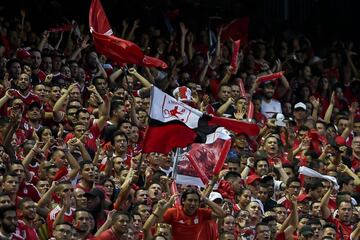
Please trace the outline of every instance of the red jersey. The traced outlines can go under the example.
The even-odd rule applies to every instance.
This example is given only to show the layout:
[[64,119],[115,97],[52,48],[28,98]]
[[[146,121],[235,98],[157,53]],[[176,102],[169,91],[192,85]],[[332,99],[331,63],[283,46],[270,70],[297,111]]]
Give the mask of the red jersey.
[[173,240],[193,239],[202,240],[210,240],[209,236],[210,232],[208,231],[209,223],[208,221],[211,220],[211,210],[204,208],[199,208],[193,215],[189,216],[185,214],[181,208],[169,208],[165,213],[163,218],[164,222],[172,225],[173,235]]
[[353,230],[353,225],[346,225],[343,223],[338,220],[340,219],[336,219],[331,217],[327,220],[331,222],[336,225],[337,230],[337,234],[336,239],[350,240],[350,236]]
[[23,236],[25,240],[38,240],[39,238],[37,233],[35,229],[29,226],[24,222],[22,220],[18,220],[17,231],[19,231],[19,235]]
[[37,74],[34,74],[40,81],[41,82],[45,81],[46,77],[46,73],[44,71],[40,70],[39,70]]
[[[52,235],[53,224],[56,218],[56,217],[61,210],[61,207],[58,205],[48,213],[47,218],[47,224],[48,228],[49,236],[53,236]],[[70,208],[70,210],[69,212],[65,212],[64,217],[64,221],[69,223],[72,224],[73,224],[75,212],[77,210],[74,208]]]
[[24,182],[24,181],[20,183],[19,189],[17,193],[17,197],[18,196],[22,198],[28,197],[29,198],[35,202],[37,203],[40,200],[41,196],[37,189],[33,184],[26,182]]
[[351,161],[351,166],[353,170],[355,170],[359,168],[360,168],[360,159],[353,155]]
[[38,102],[41,106],[41,102],[39,97],[31,91],[29,91],[26,95],[22,95],[17,89],[14,94],[15,99],[16,98],[20,98],[23,101],[24,105],[24,106],[28,106],[32,103],[34,102]]
[[116,235],[113,231],[112,228],[109,229],[101,233],[96,239],[103,240],[116,240],[118,239]]

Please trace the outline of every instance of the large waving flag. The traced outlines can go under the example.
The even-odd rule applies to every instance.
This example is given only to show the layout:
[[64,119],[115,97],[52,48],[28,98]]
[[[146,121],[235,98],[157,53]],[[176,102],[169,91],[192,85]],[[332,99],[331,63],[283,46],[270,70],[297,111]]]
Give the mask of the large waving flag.
[[249,17],[244,17],[236,19],[235,19],[228,23],[223,26],[222,38],[223,42],[225,40],[231,39],[235,41],[236,40],[241,40],[242,43],[246,44],[248,43],[249,27]]
[[94,40],[94,44],[97,51],[115,61],[121,64],[125,63],[134,64],[142,66],[167,68],[167,64],[161,60],[156,58],[151,57],[144,55],[139,46],[132,42],[114,36],[112,30],[105,13],[100,0],[93,0],[90,7],[89,16],[89,22],[90,30],[92,34]]
[[169,153],[174,147],[179,147],[183,148],[193,143],[210,143],[214,142],[214,133],[218,127],[224,127],[229,130],[238,133],[244,133],[250,136],[256,136],[259,132],[259,127],[255,124],[219,117],[211,116],[204,114],[198,110],[191,107],[182,102],[178,101],[174,98],[163,92],[159,89],[153,86],[151,90],[151,103],[149,125],[145,137],[143,145],[143,152],[150,152]]

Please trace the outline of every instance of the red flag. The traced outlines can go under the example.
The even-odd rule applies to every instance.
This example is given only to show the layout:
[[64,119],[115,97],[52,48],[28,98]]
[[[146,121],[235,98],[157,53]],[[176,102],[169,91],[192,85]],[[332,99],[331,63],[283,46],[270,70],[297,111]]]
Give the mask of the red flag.
[[252,101],[249,101],[249,104],[247,113],[247,117],[250,122],[253,118],[254,112],[254,105]]
[[89,16],[89,24],[91,32],[93,36],[94,44],[97,51],[120,64],[126,63],[140,65],[140,66],[155,67],[167,68],[167,64],[161,60],[156,58],[151,57],[144,55],[139,46],[132,42],[116,37],[112,35],[113,33],[103,8],[99,0],[93,0],[90,7]]
[[222,128],[217,128],[217,134],[213,134],[211,143],[197,143],[191,144],[188,148],[180,150],[185,152],[179,154],[180,157],[177,163],[176,179],[177,183],[182,184],[186,184],[202,186],[208,182],[208,179],[211,179],[218,170],[216,169],[221,169],[222,167],[228,151],[231,144],[231,138],[226,130]]
[[203,183],[204,183],[204,185],[208,184],[209,180],[202,168],[200,167],[197,160],[192,156],[188,154],[186,156],[189,160],[195,170]]
[[113,33],[104,10],[100,1],[101,0],[93,0],[90,7],[89,16],[89,20],[90,30],[102,34],[108,35],[112,35]]
[[222,39],[223,41],[229,39],[235,40],[239,40],[239,39],[245,44],[247,44],[248,40],[249,22],[249,17],[242,17],[244,18],[235,19],[229,23],[224,26],[222,34]]
[[229,140],[226,140],[220,153],[219,159],[216,164],[214,170],[214,175],[218,175],[222,169],[223,166],[226,159],[226,158],[231,146],[231,139],[227,139]]
[[112,36],[96,33],[98,32],[92,32],[93,36],[94,42],[96,49],[99,53],[103,54],[110,58],[119,62],[120,63],[140,64],[144,56],[140,48],[135,44],[129,41],[125,40]]
[[237,65],[239,52],[240,46],[240,40],[238,40],[234,42],[233,52],[231,61],[232,73],[233,74],[234,74],[237,72],[237,68],[238,66]]
[[273,81],[277,79],[278,78],[282,77],[284,72],[282,71],[280,72],[275,73],[262,76],[261,76],[256,80],[260,83],[263,83],[267,81]]
[[239,83],[240,93],[242,97],[246,97],[246,93],[243,81],[242,80],[241,78],[239,81]]

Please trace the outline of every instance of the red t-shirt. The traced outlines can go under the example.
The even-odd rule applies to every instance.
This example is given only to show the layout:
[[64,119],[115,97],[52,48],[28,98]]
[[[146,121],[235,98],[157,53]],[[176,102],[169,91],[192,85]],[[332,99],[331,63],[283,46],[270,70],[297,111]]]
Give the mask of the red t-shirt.
[[112,228],[109,229],[101,233],[96,239],[103,240],[116,240],[118,239],[114,232],[113,232]]
[[18,196],[22,198],[27,197],[31,199],[32,200],[37,203],[40,199],[41,198],[40,194],[37,189],[33,184],[26,182],[25,183],[24,181],[20,183],[19,189],[17,193],[17,197]]
[[360,168],[360,159],[356,158],[358,157],[352,156],[351,163],[351,165],[352,169],[356,170],[356,169]]
[[31,103],[36,102],[38,102],[41,106],[41,102],[39,97],[31,91],[28,92],[25,96],[21,94],[18,90],[16,90],[14,96],[16,98],[20,98],[23,102],[25,107],[28,107]]
[[[48,213],[47,218],[47,224],[48,228],[49,236],[52,236],[52,232],[53,224],[56,218],[56,217],[61,210],[61,207],[58,205]],[[75,211],[77,209],[73,208],[70,208],[70,212],[65,212],[64,217],[64,221],[69,223],[72,224],[73,224]]]
[[283,232],[279,233],[277,233],[275,239],[278,240],[286,240],[285,233]]
[[19,234],[25,238],[23,239],[30,240],[38,240],[39,238],[37,233],[35,229],[36,228],[29,227],[31,226],[26,225],[26,223],[21,220],[18,220],[17,230],[21,233]]
[[327,220],[331,222],[336,225],[337,231],[336,230],[337,234],[336,240],[337,239],[350,240],[350,236],[353,230],[353,225],[345,225],[345,224],[340,222],[339,219],[336,219],[331,217]]
[[164,222],[172,225],[173,235],[173,240],[195,239],[198,240],[210,240],[209,236],[210,232],[207,231],[209,226],[208,221],[211,220],[211,210],[204,208],[199,208],[196,213],[191,216],[186,215],[182,209],[178,208],[169,208],[165,213],[163,218]]

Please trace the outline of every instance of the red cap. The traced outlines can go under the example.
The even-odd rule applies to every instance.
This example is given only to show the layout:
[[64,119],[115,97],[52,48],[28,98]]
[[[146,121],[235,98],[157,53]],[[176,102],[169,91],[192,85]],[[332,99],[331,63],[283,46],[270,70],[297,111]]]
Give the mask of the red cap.
[[258,181],[261,179],[258,175],[254,174],[249,176],[248,176],[245,182],[247,185],[251,185],[253,182]]
[[17,49],[16,53],[16,57],[19,59],[21,59],[30,58],[31,56],[31,55],[28,50],[27,50],[24,48],[21,48]]

